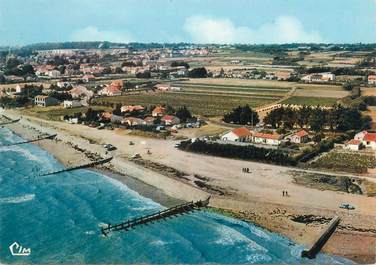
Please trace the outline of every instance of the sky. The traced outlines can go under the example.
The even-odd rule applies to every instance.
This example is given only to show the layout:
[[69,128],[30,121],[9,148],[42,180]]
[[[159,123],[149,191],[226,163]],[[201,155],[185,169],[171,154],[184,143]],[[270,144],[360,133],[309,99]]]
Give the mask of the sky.
[[376,0],[0,0],[0,46],[11,45],[21,45],[44,42],[81,41],[144,42],[163,42],[224,43],[246,43],[250,44],[271,43],[291,43],[295,42],[304,43],[376,43]]

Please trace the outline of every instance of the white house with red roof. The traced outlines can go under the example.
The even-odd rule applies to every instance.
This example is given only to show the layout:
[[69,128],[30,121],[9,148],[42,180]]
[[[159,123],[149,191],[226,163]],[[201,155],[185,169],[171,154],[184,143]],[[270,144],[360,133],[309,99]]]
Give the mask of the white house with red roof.
[[356,140],[362,141],[361,142],[363,146],[368,147],[374,150],[376,150],[376,133],[366,132],[368,131],[363,131],[358,133],[354,136],[355,141]]
[[122,91],[117,88],[119,87],[111,86],[107,86],[102,89],[98,91],[98,95],[111,96],[118,96],[122,94]]
[[371,85],[376,85],[376,75],[369,75],[368,78],[368,84]]
[[280,145],[284,136],[277,134],[257,132],[253,135],[253,139],[255,143],[273,145]]
[[245,127],[240,127],[228,132],[221,136],[221,140],[224,141],[245,142],[249,142],[252,141],[252,131]]
[[308,132],[304,130],[300,130],[289,137],[291,142],[299,144],[300,143],[304,143],[308,142],[309,138],[309,136]]
[[164,115],[161,119],[161,120],[166,126],[175,125],[179,124],[180,123],[180,119],[178,117],[171,115]]
[[165,112],[165,108],[160,106],[158,106],[154,108],[152,112],[152,116],[155,117],[159,116],[163,116]]
[[353,151],[357,151],[360,150],[360,149],[362,145],[362,141],[360,140],[353,139],[349,140],[346,144],[345,142],[345,148]]
[[123,113],[137,111],[143,111],[146,109],[143,106],[139,105],[126,105],[121,107],[121,112]]

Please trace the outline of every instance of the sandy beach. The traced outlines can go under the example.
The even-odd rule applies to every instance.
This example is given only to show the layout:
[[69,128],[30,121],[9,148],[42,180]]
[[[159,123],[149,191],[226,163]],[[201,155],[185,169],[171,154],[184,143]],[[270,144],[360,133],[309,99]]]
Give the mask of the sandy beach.
[[[371,197],[332,191],[313,189],[295,184],[292,180],[291,169],[279,166],[206,156],[184,152],[174,148],[175,142],[171,140],[149,139],[128,135],[124,130],[99,130],[85,126],[43,120],[33,117],[23,117],[20,122],[6,126],[26,139],[34,139],[41,133],[57,133],[56,139],[35,142],[56,157],[60,162],[67,166],[81,164],[90,160],[90,154],[95,154],[103,157],[107,155],[101,144],[109,143],[114,145],[119,149],[110,153],[115,158],[104,168],[98,168],[105,174],[120,181],[141,194],[167,206],[183,201],[202,199],[212,194],[211,206],[225,211],[241,219],[247,220],[272,231],[280,233],[302,244],[311,245],[334,215],[340,216],[342,221],[339,228],[324,248],[325,252],[346,257],[361,263],[374,263],[376,252],[376,199]],[[344,201],[357,206],[354,211],[343,210],[338,207]],[[15,111],[7,111],[7,117],[18,118],[19,114]],[[143,158],[133,161],[129,158],[137,152]],[[282,190],[288,190],[290,196],[282,198]],[[250,167],[250,173],[241,172],[243,167]],[[133,141],[135,145],[129,145],[129,141]],[[148,149],[151,154],[147,154]]]

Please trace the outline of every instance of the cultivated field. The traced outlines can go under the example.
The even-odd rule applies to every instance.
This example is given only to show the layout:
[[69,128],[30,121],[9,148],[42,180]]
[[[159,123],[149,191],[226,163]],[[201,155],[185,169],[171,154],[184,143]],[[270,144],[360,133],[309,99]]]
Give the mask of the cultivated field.
[[347,153],[335,151],[332,151],[322,156],[312,163],[311,166],[318,168],[323,168],[331,170],[337,170],[354,173],[365,173],[368,168],[376,168],[376,160],[375,156],[371,155],[362,154],[356,153]]
[[282,102],[283,104],[300,105],[315,106],[319,105],[324,106],[330,106],[334,104],[339,100],[335,98],[325,97],[300,97],[294,96],[287,99]]
[[193,114],[205,116],[216,116],[221,115],[235,107],[248,104],[252,107],[256,107],[275,101],[279,97],[271,96],[244,95],[233,93],[221,93],[199,92],[183,92],[152,92],[136,94],[132,94],[120,96],[99,98],[95,99],[93,103],[107,102],[116,103],[120,103],[125,105],[138,104],[147,106],[154,105],[170,105],[174,107],[187,106],[193,113]]

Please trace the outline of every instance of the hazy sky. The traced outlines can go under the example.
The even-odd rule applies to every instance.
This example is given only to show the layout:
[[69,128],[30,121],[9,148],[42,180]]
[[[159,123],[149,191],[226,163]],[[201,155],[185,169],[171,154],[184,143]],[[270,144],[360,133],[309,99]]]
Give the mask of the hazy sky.
[[179,42],[216,43],[280,43],[303,42],[328,42],[333,43],[376,42],[376,0],[0,0],[0,45],[7,45],[26,44],[40,42],[105,40],[119,42]]

